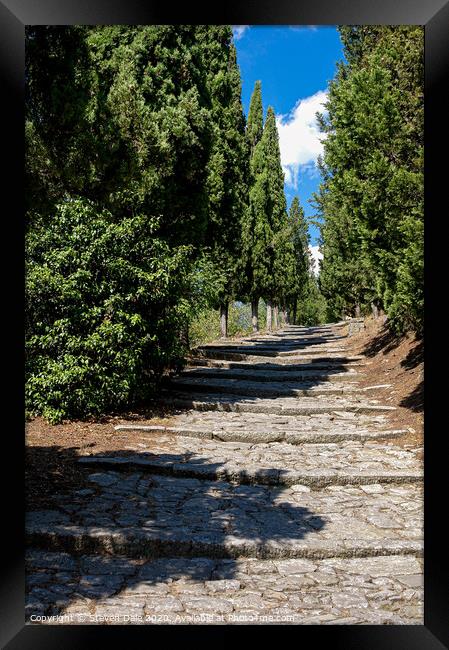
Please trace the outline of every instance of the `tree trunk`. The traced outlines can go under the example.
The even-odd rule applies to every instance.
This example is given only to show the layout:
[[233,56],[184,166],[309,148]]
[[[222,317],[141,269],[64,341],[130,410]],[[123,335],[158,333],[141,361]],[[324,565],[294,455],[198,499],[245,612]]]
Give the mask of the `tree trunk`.
[[257,332],[259,331],[258,310],[258,299],[254,299],[251,301],[252,321],[252,328],[253,332]]
[[221,338],[227,338],[228,324],[228,302],[225,302],[220,304],[220,318],[221,334]]
[[374,302],[372,302],[371,305],[373,318],[376,320],[378,319],[379,315],[377,304]]
[[277,305],[275,305],[273,310],[274,320],[274,328],[276,331],[279,327],[279,310]]
[[266,325],[267,331],[272,331],[272,305],[271,301],[267,301],[267,320]]
[[297,307],[297,301],[295,300],[293,304],[292,315],[292,324],[295,325],[296,325]]
[[355,317],[358,318],[360,317],[360,305],[357,303],[355,307]]

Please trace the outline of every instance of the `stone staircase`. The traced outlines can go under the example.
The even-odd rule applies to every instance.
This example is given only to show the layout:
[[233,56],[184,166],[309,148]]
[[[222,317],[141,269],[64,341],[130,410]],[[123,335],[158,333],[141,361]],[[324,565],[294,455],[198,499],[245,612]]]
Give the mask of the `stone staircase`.
[[133,442],[118,452],[79,457],[91,487],[66,495],[56,495],[52,509],[29,512],[27,519],[28,616],[66,616],[59,622],[90,623],[148,623],[423,624],[422,572],[422,465],[415,450],[395,446],[394,439],[404,433],[387,425],[391,408],[370,397],[370,392],[357,386],[367,359],[345,354],[347,341],[344,323],[313,328],[289,327],[268,336],[251,336],[237,344],[223,342],[198,349],[184,372],[164,387],[160,402],[178,410],[170,426],[125,423],[115,428],[134,432]]

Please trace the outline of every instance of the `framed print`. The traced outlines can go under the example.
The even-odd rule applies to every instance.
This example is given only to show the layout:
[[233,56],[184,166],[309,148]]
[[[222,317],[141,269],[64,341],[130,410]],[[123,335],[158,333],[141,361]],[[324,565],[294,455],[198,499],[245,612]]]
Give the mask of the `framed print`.
[[[227,642],[242,628],[277,635],[279,625],[336,648],[449,648],[444,507],[444,321],[437,263],[443,261],[444,187],[448,52],[449,5],[443,1],[281,3],[248,7],[231,1],[218,6],[170,8],[157,3],[1,0],[0,9],[3,103],[4,209],[8,258],[4,287],[4,320],[11,326],[3,347],[14,356],[7,369],[4,434],[7,480],[4,492],[4,578],[1,585],[2,647],[71,647],[158,633],[184,641]],[[25,340],[24,366],[17,358]]]

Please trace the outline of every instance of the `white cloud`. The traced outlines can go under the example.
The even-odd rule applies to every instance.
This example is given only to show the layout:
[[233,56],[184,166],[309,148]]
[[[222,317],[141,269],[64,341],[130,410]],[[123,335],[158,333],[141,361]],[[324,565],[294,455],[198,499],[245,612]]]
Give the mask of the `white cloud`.
[[233,36],[234,34],[234,40],[240,40],[243,36],[245,32],[249,29],[249,25],[236,25],[232,26]]
[[289,25],[290,29],[294,31],[317,31],[317,29],[318,29],[316,25]]
[[319,274],[319,262],[323,257],[322,253],[319,250],[319,246],[317,245],[315,246],[309,246],[309,250],[313,260],[313,271],[316,276]]
[[327,92],[319,91],[313,95],[299,100],[292,111],[286,115],[278,115],[276,119],[279,135],[281,161],[285,176],[286,183],[296,189],[300,168],[302,168],[309,174],[316,172],[316,162],[319,155],[323,153],[323,145],[321,141],[325,136],[320,131],[315,117],[316,112],[324,112],[324,103],[327,99]]

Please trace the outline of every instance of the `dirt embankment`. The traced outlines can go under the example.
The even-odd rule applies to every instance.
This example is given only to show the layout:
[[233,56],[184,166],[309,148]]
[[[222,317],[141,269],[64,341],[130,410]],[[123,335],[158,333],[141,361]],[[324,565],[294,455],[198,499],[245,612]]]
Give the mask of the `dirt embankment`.
[[364,330],[350,337],[349,349],[355,354],[362,354],[366,357],[368,365],[363,369],[363,378],[359,384],[364,387],[389,384],[388,388],[382,388],[369,390],[369,395],[385,404],[394,406],[398,409],[390,414],[390,423],[392,428],[409,429],[409,433],[401,438],[394,440],[395,444],[423,445],[424,407],[424,342],[409,334],[401,337],[393,336],[381,319],[366,318],[364,324]]

